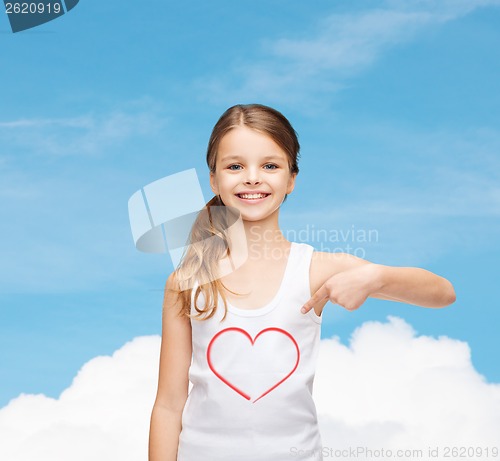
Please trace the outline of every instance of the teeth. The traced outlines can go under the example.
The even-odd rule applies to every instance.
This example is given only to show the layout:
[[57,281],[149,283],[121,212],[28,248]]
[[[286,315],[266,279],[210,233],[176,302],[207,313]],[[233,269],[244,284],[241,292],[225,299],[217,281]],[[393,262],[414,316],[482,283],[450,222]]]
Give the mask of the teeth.
[[269,194],[238,194],[241,198],[246,199],[257,199],[266,197]]

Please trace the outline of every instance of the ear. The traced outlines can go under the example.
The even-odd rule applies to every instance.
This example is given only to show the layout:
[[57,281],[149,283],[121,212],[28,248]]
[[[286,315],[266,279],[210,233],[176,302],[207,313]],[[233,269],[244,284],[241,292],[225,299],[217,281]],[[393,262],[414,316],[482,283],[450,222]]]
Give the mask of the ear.
[[292,173],[294,174],[291,174],[289,181],[288,181],[286,194],[289,195],[294,190],[296,177],[297,177],[297,173]]
[[215,178],[215,174],[212,172],[210,172],[210,186],[214,194],[214,195],[218,195],[218,189]]

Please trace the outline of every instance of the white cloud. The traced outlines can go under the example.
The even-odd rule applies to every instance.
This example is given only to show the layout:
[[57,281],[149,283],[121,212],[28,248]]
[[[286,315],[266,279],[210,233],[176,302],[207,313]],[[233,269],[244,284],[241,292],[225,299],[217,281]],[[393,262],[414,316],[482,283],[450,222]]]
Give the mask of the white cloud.
[[316,400],[322,426],[324,445],[337,447],[362,446],[391,449],[413,447],[425,449],[429,446],[457,445],[462,446],[478,446],[490,443],[497,443],[500,432],[500,384],[489,383],[473,368],[468,343],[445,337],[434,338],[426,336],[417,336],[411,326],[398,317],[389,317],[389,323],[366,322],[354,332],[349,347],[343,345],[336,339],[323,340],[315,386]]
[[[152,260],[129,261],[136,254],[131,237],[127,216],[127,200],[141,185],[151,181],[152,163],[157,169],[168,168],[176,162],[161,150],[166,146],[166,130],[161,129],[169,124],[169,117],[163,104],[146,96],[137,100],[125,101],[109,110],[99,110],[88,113],[74,112],[69,116],[20,118],[0,121],[0,220],[2,224],[0,235],[3,262],[0,266],[0,291],[5,293],[20,292],[64,292],[120,284],[133,286],[139,284],[137,277]],[[170,264],[168,257],[152,264]],[[32,230],[35,222],[37,231]]]
[[[282,38],[275,41],[266,39],[261,43],[262,58],[255,62],[234,64],[231,72],[209,78],[200,79],[195,83],[210,98],[218,102],[240,100],[252,98],[290,104],[300,103],[302,111],[311,110],[311,103],[315,109],[323,103],[320,94],[333,93],[345,87],[345,79],[362,71],[378,59],[387,49],[408,41],[428,27],[452,21],[481,7],[500,5],[500,0],[391,0],[384,2],[374,2],[373,8],[354,13],[329,15],[318,22],[310,39]],[[235,81],[242,84],[234,86]]]
[[124,104],[120,107],[108,112],[94,113],[88,113],[74,116],[50,118],[25,118],[14,120],[0,121],[0,141],[3,145],[4,154],[20,148],[27,149],[31,155],[62,157],[80,155],[93,155],[105,153],[107,149],[135,136],[147,135],[158,132],[169,120],[159,113],[161,109],[158,104],[148,98],[142,100],[132,101]]
[[56,400],[40,394],[34,395],[21,394],[0,411],[0,459],[12,461],[30,460],[47,461],[79,461],[116,459],[134,461],[145,459],[150,412],[155,399],[159,348],[159,336],[137,337],[110,356],[96,357],[84,365],[68,388]]
[[[349,346],[342,345],[337,338],[322,340],[314,389],[324,447],[338,449],[361,446],[373,449],[425,449],[429,446],[443,447],[447,444],[484,447],[498,440],[497,436],[500,432],[500,384],[489,383],[473,368],[467,343],[445,337],[417,336],[410,325],[400,318],[390,317],[388,323],[366,322],[355,331]],[[69,387],[56,399],[40,395],[22,394],[0,410],[0,459],[12,461],[78,461],[119,459],[123,461],[147,460],[147,444],[150,414],[156,393],[160,336],[137,337],[114,353],[112,357],[96,357],[84,365]]]
[[492,6],[500,5],[500,0],[385,0],[385,5],[398,10],[422,11],[426,11],[444,20],[454,19],[467,14],[478,8]]

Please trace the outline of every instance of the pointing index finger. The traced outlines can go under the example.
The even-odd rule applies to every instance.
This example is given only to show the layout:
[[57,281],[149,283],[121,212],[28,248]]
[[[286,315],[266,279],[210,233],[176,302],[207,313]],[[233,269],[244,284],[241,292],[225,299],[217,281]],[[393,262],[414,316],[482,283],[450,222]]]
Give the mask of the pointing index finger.
[[323,285],[303,306],[300,311],[304,314],[308,312],[311,308],[321,300],[329,297],[328,292],[325,285]]

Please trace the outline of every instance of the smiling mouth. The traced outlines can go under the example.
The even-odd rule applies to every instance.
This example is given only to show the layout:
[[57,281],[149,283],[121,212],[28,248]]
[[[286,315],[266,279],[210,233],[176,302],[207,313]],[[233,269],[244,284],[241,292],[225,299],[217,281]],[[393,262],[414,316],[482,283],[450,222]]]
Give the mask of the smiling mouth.
[[237,194],[235,195],[241,199],[248,200],[259,200],[263,199],[267,197],[272,194]]

